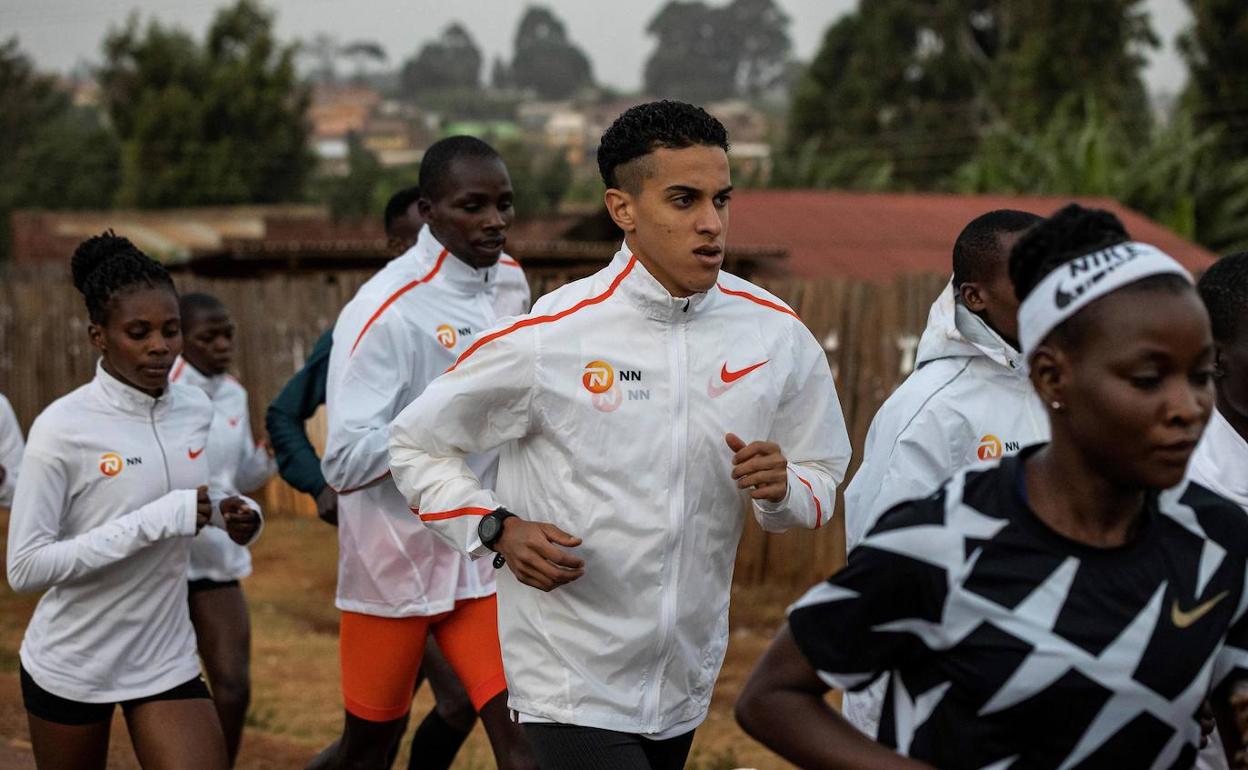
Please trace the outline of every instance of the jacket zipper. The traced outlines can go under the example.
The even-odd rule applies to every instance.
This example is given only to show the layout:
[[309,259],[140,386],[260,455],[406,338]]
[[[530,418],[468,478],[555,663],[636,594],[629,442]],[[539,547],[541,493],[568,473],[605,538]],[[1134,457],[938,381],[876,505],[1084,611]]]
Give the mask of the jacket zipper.
[[167,456],[156,425],[155,413],[158,402],[153,401],[149,414],[150,424],[159,449],[162,456],[162,460],[166,478],[166,492],[171,492],[172,488],[171,475]]
[[669,472],[669,516],[665,563],[660,601],[659,650],[654,667],[648,679],[650,686],[646,694],[645,720],[650,732],[657,732],[661,698],[661,674],[671,650],[676,610],[677,589],[676,582],[679,575],[685,504],[687,396],[686,376],[685,323],[677,322],[670,327],[669,363],[672,373],[673,390],[671,462]]

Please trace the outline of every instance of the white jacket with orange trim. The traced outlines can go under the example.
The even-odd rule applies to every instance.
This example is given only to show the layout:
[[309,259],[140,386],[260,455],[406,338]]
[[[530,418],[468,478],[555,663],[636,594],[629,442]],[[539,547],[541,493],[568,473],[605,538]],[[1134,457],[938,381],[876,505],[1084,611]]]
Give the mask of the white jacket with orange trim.
[[[388,432],[390,421],[471,345],[477,334],[503,317],[526,312],[530,303],[528,284],[517,262],[505,256],[491,269],[475,269],[448,253],[425,226],[414,246],[365,283],[342,311],[334,329],[327,384],[328,433],[322,467],[328,484],[339,492],[339,568],[336,605],[341,610],[385,617],[427,616],[451,610],[456,601],[494,594],[494,574],[488,563],[475,564],[435,537],[409,509],[389,475]],[[471,458],[470,467],[487,485],[493,482],[496,453]]]
[[[547,594],[519,583],[505,567],[499,574],[499,625],[512,707],[526,717],[652,735],[694,727],[704,718],[728,640],[728,610],[735,555],[744,523],[744,496],[734,484],[725,433],[777,442],[790,460],[788,497],[777,505],[754,503],[754,517],[768,531],[821,526],[830,517],[851,449],[825,352],[793,312],[778,299],[740,278],[721,272],[718,287],[686,299],[673,298],[624,247],[606,269],[541,298],[531,314],[486,334],[397,418],[391,430],[391,463],[398,486],[428,525],[465,553],[485,555],[476,532],[482,514],[502,505],[525,518],[550,522],[584,540],[574,551],[587,562],[584,576]],[[501,446],[496,492],[479,484],[465,458]]]
[[[247,391],[235,378],[227,374],[212,376],[204,374],[180,356],[171,371],[170,381],[195,387],[203,391],[212,401],[214,412],[206,449],[210,470],[212,488],[230,496],[257,489],[276,471],[276,464],[263,447],[257,444],[252,434],[249,416]],[[251,574],[252,567],[249,549],[234,542],[224,529],[205,528],[193,541],[187,577],[190,581],[204,579],[220,582],[239,580]],[[256,511],[262,513],[258,505],[249,499]]]

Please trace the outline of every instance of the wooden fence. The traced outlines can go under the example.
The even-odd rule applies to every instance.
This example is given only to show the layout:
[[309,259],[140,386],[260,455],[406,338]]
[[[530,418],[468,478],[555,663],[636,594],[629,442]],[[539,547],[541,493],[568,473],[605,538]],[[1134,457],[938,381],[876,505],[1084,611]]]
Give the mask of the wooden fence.
[[[946,279],[936,276],[906,276],[886,284],[833,278],[770,282],[766,287],[793,306],[828,352],[855,451],[851,472],[857,467],[870,419],[908,369],[929,308]],[[270,277],[261,280],[209,279],[177,275],[180,291],[207,291],[226,301],[239,328],[235,370],[250,391],[252,426],[262,432],[265,406],[302,363],[320,333],[334,322],[338,312],[369,274],[359,271]],[[0,273],[0,390],[12,403],[25,429],[49,402],[92,378],[96,358],[87,342],[84,306],[63,268],[10,268]],[[845,559],[839,500],[831,531],[766,535],[754,526],[747,526],[738,556],[737,579],[745,583],[806,584],[827,575]],[[269,515],[315,515],[311,500],[275,478],[259,495]],[[531,276],[535,298],[559,285],[564,276]],[[323,416],[318,413],[309,426],[315,444],[324,433]]]

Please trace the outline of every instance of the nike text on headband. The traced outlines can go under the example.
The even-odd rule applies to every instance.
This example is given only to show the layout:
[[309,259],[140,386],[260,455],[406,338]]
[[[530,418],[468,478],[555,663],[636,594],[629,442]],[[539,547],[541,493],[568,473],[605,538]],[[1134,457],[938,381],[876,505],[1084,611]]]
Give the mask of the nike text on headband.
[[1020,343],[1025,360],[1029,360],[1036,348],[1053,329],[1094,301],[1122,287],[1153,275],[1177,274],[1192,282],[1192,278],[1186,269],[1171,257],[1152,245],[1136,242],[1124,242],[1077,258],[1056,268],[1041,281],[1021,304],[1018,315]]

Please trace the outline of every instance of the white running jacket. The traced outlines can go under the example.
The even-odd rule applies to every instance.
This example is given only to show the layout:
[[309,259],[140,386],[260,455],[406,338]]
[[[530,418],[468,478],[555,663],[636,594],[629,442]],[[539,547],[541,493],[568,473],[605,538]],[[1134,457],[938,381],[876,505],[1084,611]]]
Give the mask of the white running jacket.
[[[881,407],[870,424],[861,465],[845,490],[845,523],[848,550],[860,543],[882,514],[900,502],[930,495],[959,469],[978,464],[988,464],[1031,444],[1049,441],[1048,418],[1026,375],[1022,357],[980,318],[956,300],[952,281],[934,302],[916,352],[916,368]],[[886,681],[885,677],[864,691],[845,693],[844,714],[850,722],[873,738],[877,734]]]
[[[205,394],[193,388],[173,383],[156,399],[98,369],[94,380],[52,403],[33,423],[9,523],[6,576],[15,591],[45,591],[31,617],[20,650],[20,661],[38,685],[58,696],[87,703],[114,702],[159,694],[200,674],[195,635],[188,613],[186,572],[196,523],[196,487],[209,483],[208,459],[204,455],[213,411]],[[221,492],[209,490],[217,502]],[[218,511],[213,522],[223,525]]]
[[[512,708],[527,717],[642,734],[663,734],[678,725],[691,729],[704,718],[726,646],[731,578],[747,499],[731,479],[731,456],[724,435],[732,431],[745,440],[776,440],[790,460],[788,497],[778,505],[754,504],[754,516],[768,532],[825,524],[852,451],[825,352],[798,318],[779,299],[730,274],[721,272],[718,287],[686,299],[673,298],[624,247],[605,269],[541,298],[531,314],[488,332],[396,419],[391,430],[392,467],[399,487],[425,523],[466,554],[485,555],[476,532],[481,515],[501,505],[527,519],[550,522],[584,540],[574,551],[586,561],[585,576],[548,594],[520,584],[506,567],[499,571],[499,626]],[[483,487],[464,458],[501,446],[496,492]]]
[[[495,267],[478,270],[449,254],[425,226],[413,248],[390,262],[363,286],[342,311],[335,326],[327,383],[328,434],[322,468],[328,484],[339,492],[339,569],[336,606],[342,610],[384,617],[428,616],[452,610],[456,601],[492,595],[495,591],[493,571],[488,563],[474,563],[435,537],[411,511],[389,475],[388,430],[390,422],[470,345],[477,334],[502,317],[526,312],[530,303],[528,284],[518,264],[505,255]],[[471,472],[492,485],[496,453],[471,458]]]
[[24,450],[24,442],[17,416],[8,400],[0,393],[0,464],[5,470],[5,479],[0,484],[0,507],[7,508],[11,506]]
[[[209,463],[212,487],[226,495],[237,495],[260,488],[276,470],[276,464],[264,448],[255,442],[250,425],[247,390],[235,378],[227,374],[212,376],[205,375],[179,356],[171,372],[169,381],[199,388],[211,399],[214,412],[206,449]],[[223,529],[214,527],[203,529],[193,542],[187,579],[227,582],[247,577],[252,571],[251,557],[247,548],[234,542]],[[248,498],[248,503],[260,513],[260,507]]]

